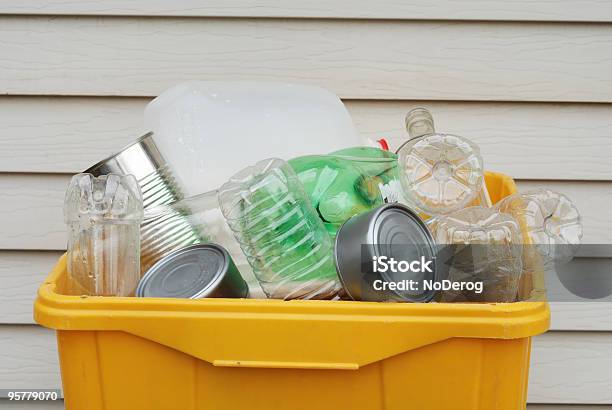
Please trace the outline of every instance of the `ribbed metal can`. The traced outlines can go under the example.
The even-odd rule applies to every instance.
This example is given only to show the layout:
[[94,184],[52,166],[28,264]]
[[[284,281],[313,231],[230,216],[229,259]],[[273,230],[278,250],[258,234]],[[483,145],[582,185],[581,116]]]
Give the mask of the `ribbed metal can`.
[[174,250],[193,244],[200,243],[206,239],[200,229],[191,225],[187,216],[187,211],[169,205],[184,199],[183,191],[180,182],[176,177],[156,145],[152,133],[147,133],[117,153],[101,161],[84,171],[95,176],[105,175],[112,173],[116,174],[133,175],[138,181],[142,194],[145,215],[141,228],[141,272],[145,271],[161,258]]

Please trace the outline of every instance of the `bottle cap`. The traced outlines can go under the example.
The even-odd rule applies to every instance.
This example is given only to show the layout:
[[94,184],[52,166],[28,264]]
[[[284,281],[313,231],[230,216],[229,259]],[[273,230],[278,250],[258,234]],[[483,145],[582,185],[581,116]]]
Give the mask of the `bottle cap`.
[[385,138],[381,138],[377,140],[378,144],[379,144],[381,149],[387,151],[389,151],[389,147],[388,142]]

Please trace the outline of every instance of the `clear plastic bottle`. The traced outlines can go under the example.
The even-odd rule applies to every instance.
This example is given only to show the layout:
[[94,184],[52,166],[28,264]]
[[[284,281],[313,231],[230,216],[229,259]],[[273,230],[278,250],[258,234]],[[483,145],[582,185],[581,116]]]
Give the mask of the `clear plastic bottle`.
[[511,215],[524,226],[524,231],[527,235],[524,239],[527,253],[538,255],[542,265],[547,268],[557,263],[567,263],[572,259],[581,243],[583,232],[580,214],[577,208],[567,196],[550,190],[539,189],[513,195],[505,198],[496,205],[496,210]]
[[430,215],[444,215],[463,208],[471,204],[481,196],[480,203],[485,206],[491,206],[485,190],[483,163],[478,146],[467,139],[459,136],[435,132],[433,119],[429,111],[423,108],[415,108],[406,115],[406,128],[410,138],[398,150],[400,170],[400,178],[407,200],[413,203],[421,210]]
[[81,295],[106,296],[132,296],[140,280],[140,224],[143,217],[142,200],[141,193],[136,179],[131,175],[124,176],[112,174],[96,177],[90,174],[78,174],[73,177],[66,193],[64,211],[65,221],[68,227],[68,249],[67,254],[68,284],[67,293]]
[[336,272],[333,255],[333,246],[330,238],[315,210],[312,206],[297,176],[289,164],[279,159],[266,159],[246,168],[233,176],[219,189],[219,204],[228,224],[234,233],[266,295],[271,298],[290,299],[328,299],[336,297],[342,288]]
[[519,224],[511,215],[503,214],[492,208],[475,206],[466,208],[436,219],[435,223],[429,225],[436,241],[440,245],[450,245],[447,260],[441,261],[449,270],[448,279],[453,282],[483,282],[483,290],[480,294],[470,290],[462,291],[452,290],[443,293],[442,301],[505,302],[516,301],[522,269],[522,254],[521,233]]

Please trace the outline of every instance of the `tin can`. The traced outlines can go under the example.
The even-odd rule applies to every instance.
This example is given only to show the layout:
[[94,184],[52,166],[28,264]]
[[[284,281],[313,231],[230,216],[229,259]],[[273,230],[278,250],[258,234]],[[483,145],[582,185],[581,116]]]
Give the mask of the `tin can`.
[[84,172],[96,176],[105,175],[111,173],[123,175],[134,175],[141,189],[145,214],[145,218],[141,226],[141,272],[145,272],[149,268],[157,261],[172,250],[202,242],[207,239],[202,233],[201,229],[190,224],[185,211],[175,207],[164,207],[183,199],[183,193],[181,185],[156,145],[152,133],[147,133],[117,153],[97,163]]
[[232,298],[248,298],[248,286],[240,274],[228,252],[222,246],[212,243],[204,243],[185,247],[174,251],[164,257],[151,267],[142,278],[135,294],[140,297],[165,297],[194,299],[223,297]]
[[172,203],[183,198],[182,189],[178,181],[154,142],[153,135],[150,131],[127,146],[117,153],[108,157],[87,169],[84,173],[89,173],[97,177],[111,173],[129,175],[133,175],[139,183],[143,197],[143,208],[146,209],[154,206]]
[[[354,216],[343,224],[337,234],[334,253],[337,271],[347,295],[353,300],[380,301],[428,302],[434,298],[436,291],[427,288],[439,279],[436,261],[436,247],[432,236],[427,227],[415,212],[402,204],[386,204],[366,213]],[[421,272],[392,272],[388,266],[385,272],[383,268],[375,269],[383,261],[390,261],[392,257],[396,261],[412,262],[417,261],[428,268]]]

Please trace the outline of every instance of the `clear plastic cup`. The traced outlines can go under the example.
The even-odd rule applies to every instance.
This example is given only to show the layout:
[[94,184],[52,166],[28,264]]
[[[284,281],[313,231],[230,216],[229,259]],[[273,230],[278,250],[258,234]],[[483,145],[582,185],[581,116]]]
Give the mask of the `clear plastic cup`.
[[68,293],[80,295],[105,296],[133,296],[140,278],[140,224],[143,217],[141,192],[134,176],[130,175],[125,176],[112,174],[96,177],[90,174],[78,174],[73,177],[66,193],[64,211],[65,221],[68,227],[67,267],[68,271]]

